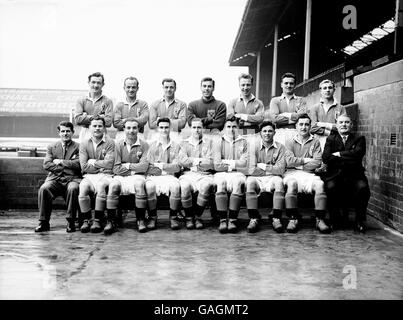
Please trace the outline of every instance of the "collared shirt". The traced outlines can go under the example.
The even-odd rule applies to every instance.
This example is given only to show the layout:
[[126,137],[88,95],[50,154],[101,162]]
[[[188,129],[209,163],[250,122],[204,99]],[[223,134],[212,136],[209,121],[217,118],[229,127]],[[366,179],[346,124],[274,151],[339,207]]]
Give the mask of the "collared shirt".
[[[114,174],[123,176],[127,176],[133,174],[143,174],[147,171],[148,167],[147,154],[149,147],[147,142],[139,138],[137,138],[136,142],[131,145],[124,139],[116,142],[115,151],[115,158],[113,170]],[[126,163],[130,163],[129,168],[122,166]]]
[[[113,109],[113,104],[111,100],[104,95],[102,95],[94,100],[88,96],[82,98],[77,101],[74,113],[74,119],[76,124],[88,128],[91,122],[90,118],[98,115],[103,115],[105,121],[106,127],[110,127],[112,125]],[[86,115],[83,114],[86,113]]]
[[324,113],[328,113],[328,110],[332,107],[337,105],[338,103],[337,99],[335,98],[333,98],[333,102],[330,104],[326,104],[323,98],[320,98],[320,104],[322,105],[323,109],[326,112]]
[[[92,137],[87,140],[83,141],[80,145],[80,156],[79,154],[81,168],[83,173],[92,173],[90,174],[101,173],[112,174],[112,172],[114,161],[114,155],[115,145],[114,141],[105,135],[104,135],[101,141],[97,144],[93,141]],[[87,161],[91,159],[96,159],[94,165],[89,165]]]
[[131,151],[133,147],[141,145],[138,137],[135,142],[135,143],[130,145],[127,140],[128,139],[124,139],[124,143],[129,153],[131,152],[129,151]]
[[[265,119],[267,118],[273,120],[277,127],[278,128],[295,128],[295,124],[300,114],[306,113],[306,102],[304,98],[294,95],[288,100],[286,96],[283,93],[281,96],[273,97],[270,102],[270,106],[268,112],[265,112]],[[291,117],[280,115],[283,113],[291,113]]]
[[204,137],[195,143],[194,139],[190,136],[188,139],[184,140],[181,146],[179,157],[179,162],[184,168],[189,169],[194,166],[193,162],[194,158],[201,158],[204,160],[202,165],[195,168],[197,172],[203,172],[214,169],[213,158],[213,147],[212,140]]
[[245,121],[243,125],[244,127],[253,126],[257,126],[263,121],[264,117],[264,106],[262,101],[258,99],[252,94],[250,99],[247,101],[241,96],[237,98],[232,99],[228,104],[227,111],[227,118],[231,118],[233,116],[238,113],[241,114],[247,114],[247,121]]
[[105,133],[102,137],[102,139],[97,143],[93,137],[90,138],[90,141],[91,139],[93,145],[93,149],[96,150],[99,145],[103,142],[106,142],[106,138]]
[[103,97],[103,94],[102,94],[99,96],[95,98],[93,98],[89,95],[91,94],[88,94],[87,99],[91,101],[93,103],[95,103]]
[[130,103],[126,101],[122,101],[117,104],[114,111],[113,122],[113,126],[120,131],[124,131],[124,121],[126,118],[133,117],[138,121],[139,125],[139,132],[142,133],[144,132],[144,127],[148,121],[149,115],[149,108],[148,103],[144,101],[137,98],[134,102]]
[[[263,142],[261,138],[250,145],[250,160],[249,164],[250,170],[250,174],[258,176],[267,175],[280,175],[284,174],[286,165],[285,158],[285,147],[281,144],[275,141],[269,146],[266,146]],[[257,163],[262,163],[266,164],[266,168],[265,172],[259,168],[256,167]]]
[[344,135],[340,134],[341,137],[344,145],[345,145],[347,140],[348,140],[349,135],[348,134]]
[[166,99],[162,98],[152,103],[150,107],[149,121],[149,125],[150,129],[157,129],[157,118],[168,117],[171,121],[171,130],[174,131],[179,132],[185,127],[186,121],[186,113],[187,107],[186,103],[176,98],[170,103],[168,107],[166,107]]
[[[312,172],[321,165],[322,161],[322,152],[319,140],[310,135],[308,139],[304,143],[298,134],[291,139],[286,141],[285,144],[287,150],[286,154],[286,158],[287,168],[292,168],[301,169],[305,171]],[[304,165],[304,158],[310,158],[314,159],[314,160]],[[302,166],[302,168],[299,167]]]
[[147,155],[147,160],[149,163],[149,171],[152,171],[154,167],[153,164],[156,163],[164,163],[164,171],[169,174],[173,174],[179,172],[181,168],[178,159],[179,159],[180,145],[174,141],[170,140],[168,144],[164,147],[162,141],[156,140],[151,143]]
[[213,148],[214,162],[214,169],[217,171],[228,171],[228,165],[223,163],[222,164],[222,160],[235,160],[235,169],[238,171],[247,169],[248,151],[248,144],[247,140],[243,137],[239,135],[234,139],[229,138],[224,134],[221,138],[219,142],[214,144]]
[[[310,132],[313,134],[324,135],[326,130],[328,135],[332,129],[336,130],[336,122],[337,118],[341,115],[346,115],[346,110],[344,106],[340,105],[335,98],[334,101],[326,110],[324,106],[324,100],[321,98],[320,102],[312,106],[308,111],[312,122],[312,126]],[[317,122],[322,122],[323,124],[322,126],[318,126]]]

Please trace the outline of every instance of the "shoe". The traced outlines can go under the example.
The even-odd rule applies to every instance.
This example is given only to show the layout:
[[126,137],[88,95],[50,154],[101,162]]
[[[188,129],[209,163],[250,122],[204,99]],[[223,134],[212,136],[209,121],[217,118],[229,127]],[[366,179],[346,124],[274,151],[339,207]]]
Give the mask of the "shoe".
[[98,233],[102,231],[102,226],[101,228],[100,220],[96,219],[94,219],[90,228],[91,233]]
[[298,230],[298,220],[296,219],[290,219],[287,226],[286,231],[289,233],[296,233]]
[[195,221],[195,227],[198,231],[199,230],[204,228],[204,225],[201,218],[196,218]]
[[193,217],[186,217],[186,228],[189,230],[191,230],[195,228],[195,226],[193,221]]
[[[116,230],[114,223],[112,220],[108,219],[107,223],[104,229],[104,231],[103,229],[105,235],[109,235],[115,232]],[[90,230],[93,232],[95,231]],[[97,232],[99,232],[98,230]]]
[[114,223],[118,228],[123,228],[123,218],[122,216],[118,216],[113,220],[115,220]]
[[141,233],[143,233],[147,231],[147,227],[144,220],[138,220],[137,223],[138,227],[138,231]]
[[80,231],[83,233],[88,233],[90,231],[90,227],[89,220],[84,220],[81,227],[80,226]]
[[170,220],[170,226],[172,230],[176,230],[180,229],[180,225],[177,217],[175,216],[176,217],[171,217]]
[[367,228],[363,222],[357,222],[355,226],[354,230],[364,234],[366,232]]
[[220,233],[226,233],[228,229],[227,222],[227,220],[225,219],[221,219],[220,222],[220,224],[218,229]]
[[272,225],[274,230],[278,233],[282,233],[283,231],[283,227],[279,218],[273,218],[272,221]]
[[75,232],[76,230],[76,226],[75,221],[68,221],[66,228],[66,232],[68,233]]
[[237,222],[237,219],[229,219],[227,226],[227,231],[230,233],[235,233],[239,230],[238,229],[235,223]]
[[252,220],[251,218],[247,227],[247,231],[250,233],[254,233],[258,231],[259,226],[258,219],[252,218]]
[[331,228],[328,226],[326,224],[323,219],[316,218],[316,227],[319,231],[320,233],[327,234],[331,232]]
[[81,219],[79,219],[75,221],[75,225],[76,229],[80,229],[83,223],[83,220]]
[[49,222],[45,221],[40,221],[38,226],[35,228],[35,232],[43,232],[48,231],[50,230],[50,226]]
[[146,226],[148,228],[146,229],[153,230],[156,228],[157,217],[152,216],[154,217],[149,217],[147,220]]

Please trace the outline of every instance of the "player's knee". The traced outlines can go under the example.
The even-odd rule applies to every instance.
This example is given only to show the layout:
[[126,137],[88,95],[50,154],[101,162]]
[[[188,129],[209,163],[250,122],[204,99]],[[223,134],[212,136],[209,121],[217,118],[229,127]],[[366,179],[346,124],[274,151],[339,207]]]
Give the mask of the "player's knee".
[[98,182],[96,189],[96,191],[99,196],[103,196],[106,195],[106,189],[109,185],[109,183],[103,181],[99,183]]
[[257,182],[255,178],[249,178],[246,180],[245,187],[246,185],[246,190],[247,192],[251,192],[256,190]]
[[180,186],[181,192],[182,194],[186,194],[190,193],[191,189],[191,183],[190,185],[189,181],[184,180],[180,180]]
[[322,180],[318,180],[314,182],[313,187],[315,193],[323,193],[325,192],[324,187],[324,182]]
[[284,186],[282,178],[278,177],[273,177],[273,184],[275,191],[279,192],[283,192],[284,190]]
[[225,191],[226,189],[226,181],[223,179],[217,179],[215,182],[217,190],[217,192]]
[[146,181],[145,184],[146,193],[149,194],[157,193],[156,192],[156,188],[155,184],[151,181]]
[[108,194],[113,195],[119,195],[120,193],[121,187],[121,183],[118,181],[114,181],[109,184],[109,189]]
[[233,192],[239,194],[240,192],[241,194],[245,184],[245,180],[244,179],[236,178],[233,182]]
[[79,192],[80,196],[84,196],[88,195],[91,191],[92,187],[90,183],[88,181],[84,180],[83,179],[79,186]]
[[293,193],[297,192],[298,184],[296,180],[294,179],[289,179],[287,182],[287,192],[289,193]]
[[201,181],[200,188],[199,192],[205,194],[209,193],[212,185],[212,182],[210,181],[203,181],[202,183]]
[[180,185],[179,182],[174,182],[176,183],[171,183],[170,188],[170,193],[173,195],[179,196],[181,191]]
[[143,180],[136,180],[134,183],[134,187],[136,191],[139,190],[144,190],[145,188],[145,181]]

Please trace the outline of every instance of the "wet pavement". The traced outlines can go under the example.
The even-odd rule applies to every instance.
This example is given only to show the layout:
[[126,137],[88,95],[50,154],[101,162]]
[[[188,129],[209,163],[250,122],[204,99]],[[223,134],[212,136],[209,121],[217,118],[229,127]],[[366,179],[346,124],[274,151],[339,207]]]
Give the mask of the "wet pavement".
[[[301,230],[296,234],[276,234],[264,218],[261,230],[255,234],[246,233],[247,218],[245,209],[240,214],[241,231],[236,234],[219,234],[216,227],[208,223],[204,230],[185,230],[173,231],[168,228],[168,211],[160,211],[159,229],[142,234],[137,232],[133,212],[125,219],[125,227],[109,237],[99,234],[66,233],[63,211],[56,211],[52,214],[51,231],[40,234],[33,233],[37,223],[37,212],[0,212],[0,299],[182,299],[251,299],[403,299],[403,236],[386,230],[382,224],[369,217],[368,223],[369,229],[365,235],[356,233],[350,228],[323,235],[314,230],[312,221],[306,215]],[[206,220],[210,217],[207,211]]]

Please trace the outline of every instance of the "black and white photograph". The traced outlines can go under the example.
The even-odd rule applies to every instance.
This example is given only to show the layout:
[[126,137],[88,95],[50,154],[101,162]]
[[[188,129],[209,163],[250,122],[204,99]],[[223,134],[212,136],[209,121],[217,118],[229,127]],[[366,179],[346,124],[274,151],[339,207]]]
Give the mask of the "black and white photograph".
[[[271,0],[0,0],[0,302],[25,301],[133,301],[145,318],[180,318],[247,317],[269,311],[256,302],[390,300],[403,300],[403,0],[365,1]],[[43,304],[32,306],[39,315],[46,309]]]

